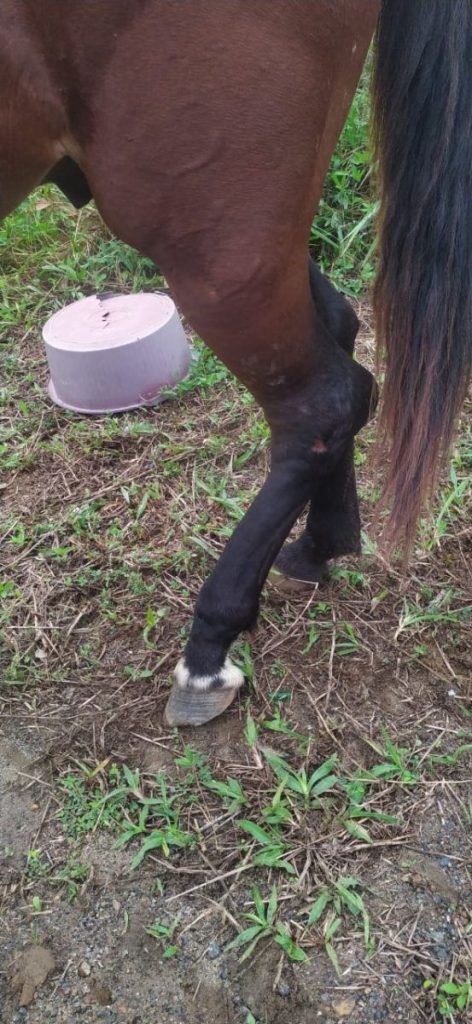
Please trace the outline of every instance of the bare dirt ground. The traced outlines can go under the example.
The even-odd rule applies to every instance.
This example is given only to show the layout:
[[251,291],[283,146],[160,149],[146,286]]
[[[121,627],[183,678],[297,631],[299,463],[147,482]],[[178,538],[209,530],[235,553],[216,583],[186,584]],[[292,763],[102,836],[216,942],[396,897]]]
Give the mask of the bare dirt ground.
[[[451,478],[433,516],[426,521],[409,572],[385,564],[368,537],[363,557],[342,562],[324,587],[303,592],[269,581],[257,631],[238,645],[236,657],[253,674],[249,686],[222,719],[198,731],[170,732],[162,722],[171,671],[182,647],[198,587],[267,469],[267,435],[257,410],[214,362],[201,362],[192,387],[154,411],[94,420],[82,420],[52,407],[43,390],[46,374],[38,327],[26,335],[14,328],[5,348],[2,423],[7,433],[2,482],[2,668],[0,750],[0,1018],[5,1024],[69,1022],[124,1024],[283,1024],[466,1021],[471,947],[470,825],[471,819],[470,489],[471,439],[464,425]],[[269,758],[276,752],[303,778],[333,758],[334,781],[325,793],[305,798],[278,775]],[[245,961],[245,944],[226,950],[257,907],[256,886],[266,914],[275,883],[277,900],[272,925]],[[372,431],[358,445],[359,476],[365,523],[372,520],[378,492],[368,462]],[[360,904],[339,901],[338,882],[353,877]],[[363,354],[370,359],[373,338],[363,308]],[[140,844],[151,835],[157,844],[132,868]],[[213,786],[230,778],[241,791],[232,798]],[[308,916],[322,893],[327,903],[312,924]],[[115,844],[131,826],[129,842]]]

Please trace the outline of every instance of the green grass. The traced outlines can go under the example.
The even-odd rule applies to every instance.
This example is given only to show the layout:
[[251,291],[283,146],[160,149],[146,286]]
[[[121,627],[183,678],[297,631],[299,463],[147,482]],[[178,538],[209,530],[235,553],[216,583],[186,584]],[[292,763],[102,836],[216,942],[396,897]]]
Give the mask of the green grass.
[[[130,769],[126,764],[105,763],[90,768],[82,764],[64,774],[59,783],[61,806],[56,816],[70,844],[63,868],[53,870],[40,849],[29,850],[24,879],[39,899],[47,899],[47,883],[65,886],[69,899],[75,899],[89,872],[79,853],[86,837],[98,831],[109,833],[116,848],[129,849],[129,869],[132,873],[155,856],[162,868],[168,858],[174,867],[193,863],[203,842],[207,856],[215,855],[224,836],[237,856],[232,874],[249,870],[256,881],[252,892],[254,909],[241,915],[248,924],[229,945],[247,958],[262,938],[277,943],[290,959],[303,960],[310,952],[314,925],[320,932],[324,947],[335,968],[339,970],[335,936],[348,917],[358,918],[367,953],[374,949],[369,909],[359,891],[363,883],[349,874],[353,844],[367,849],[372,842],[400,838],[408,825],[409,816],[431,779],[452,769],[472,750],[472,743],[439,752],[440,738],[436,741],[435,752],[418,744],[395,743],[385,729],[370,744],[377,758],[370,768],[352,769],[334,755],[318,764],[311,752],[311,740],[288,726],[282,730],[280,716],[276,717],[277,732],[287,743],[286,757],[262,746],[267,724],[263,719],[258,729],[252,718],[246,732],[247,749],[261,762],[256,788],[249,768],[225,775],[213,773],[208,757],[186,743],[174,754],[172,768],[152,774]],[[310,855],[312,836],[323,836],[324,844],[335,843],[338,873],[326,866],[325,884],[313,892],[309,910],[304,909],[299,889],[306,857]],[[178,954],[178,916],[166,921],[156,919],[148,933],[161,942],[168,958]],[[396,787],[402,796],[404,815],[389,813]],[[279,896],[283,892],[284,914],[282,918]],[[162,894],[163,890],[159,877],[154,882]],[[303,749],[301,767],[295,767]],[[293,925],[287,925],[286,911]]]
[[313,224],[310,243],[313,256],[335,284],[349,295],[358,295],[372,283],[375,273],[375,220],[377,205],[372,180],[371,153],[369,139],[370,107],[368,80],[369,73],[366,69],[331,162],[318,212]]
[[262,939],[269,939],[275,942],[283,951],[291,961],[302,962],[307,959],[306,953],[293,939],[287,924],[277,919],[279,911],[277,886],[273,885],[267,900],[265,902],[257,886],[252,889],[252,897],[254,909],[243,914],[244,920],[250,922],[249,926],[240,932],[227,946],[227,950],[244,948],[240,958],[242,962],[250,957]]
[[436,1011],[445,1022],[449,1021],[452,1024],[457,1020],[466,1019],[463,1016],[471,1005],[472,999],[472,979],[470,975],[464,977],[462,972],[458,972],[457,977],[453,977],[443,983],[440,979],[436,981],[430,978],[426,979],[423,984],[423,991],[429,993],[429,1002],[433,1004]]
[[0,340],[7,341],[13,329],[21,322],[25,335],[34,330],[39,318],[44,319],[62,305],[64,293],[71,302],[95,291],[114,289],[134,290],[158,288],[163,283],[152,263],[109,235],[92,207],[77,215],[72,206],[51,186],[31,195],[15,213],[6,219],[0,230],[0,301],[2,310]]
[[343,923],[343,918],[347,915],[352,915],[362,922],[364,945],[367,954],[372,953],[374,947],[371,936],[369,915],[362,897],[358,891],[360,881],[348,876],[343,876],[335,880],[328,886],[323,887],[317,897],[309,914],[307,923],[308,927],[321,923],[325,950],[337,973],[340,973],[338,958],[334,943],[334,937],[339,930]]

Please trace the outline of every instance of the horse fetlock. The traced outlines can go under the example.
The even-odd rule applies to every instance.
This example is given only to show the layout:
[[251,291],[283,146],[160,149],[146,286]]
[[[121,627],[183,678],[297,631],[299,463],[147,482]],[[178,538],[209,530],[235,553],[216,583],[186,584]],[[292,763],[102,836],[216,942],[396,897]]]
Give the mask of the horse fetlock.
[[189,645],[196,647],[200,653],[204,648],[213,663],[215,656],[219,664],[221,650],[226,651],[239,633],[253,628],[257,620],[258,610],[258,593],[247,587],[241,594],[235,583],[235,567],[232,567],[232,576],[221,585],[216,586],[211,578],[203,585],[198,598],[195,617]]

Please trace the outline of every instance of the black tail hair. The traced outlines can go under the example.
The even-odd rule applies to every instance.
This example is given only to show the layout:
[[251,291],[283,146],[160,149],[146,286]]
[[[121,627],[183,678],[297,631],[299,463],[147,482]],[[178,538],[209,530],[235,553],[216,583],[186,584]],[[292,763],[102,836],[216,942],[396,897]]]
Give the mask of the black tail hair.
[[375,144],[381,183],[380,268],[375,293],[378,343],[387,356],[380,435],[389,439],[390,455],[384,497],[391,504],[390,539],[411,542],[422,505],[437,480],[438,468],[449,449],[459,411],[467,389],[472,363],[472,0],[383,0],[377,31],[373,88]]

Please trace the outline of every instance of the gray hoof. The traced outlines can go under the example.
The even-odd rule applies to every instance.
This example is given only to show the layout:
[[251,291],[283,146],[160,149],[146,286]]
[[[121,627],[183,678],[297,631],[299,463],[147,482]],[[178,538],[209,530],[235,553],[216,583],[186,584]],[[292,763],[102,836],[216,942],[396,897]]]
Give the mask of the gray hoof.
[[198,726],[206,723],[222,714],[232,702],[244,681],[244,674],[227,657],[219,672],[212,676],[197,676],[190,673],[183,657],[175,668],[175,681],[165,711],[165,719],[170,726]]
[[237,693],[237,689],[217,689],[204,692],[180,688],[178,684],[174,683],[165,711],[166,722],[171,726],[198,726],[203,725],[222,714],[233,701]]

